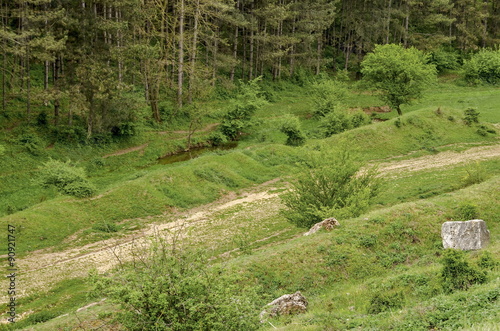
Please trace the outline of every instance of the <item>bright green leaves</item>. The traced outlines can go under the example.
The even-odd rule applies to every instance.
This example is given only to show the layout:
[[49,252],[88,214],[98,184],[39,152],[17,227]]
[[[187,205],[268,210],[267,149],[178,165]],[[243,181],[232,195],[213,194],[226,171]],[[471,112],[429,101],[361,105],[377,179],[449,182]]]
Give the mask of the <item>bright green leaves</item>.
[[386,45],[377,45],[373,53],[368,54],[362,62],[362,73],[366,82],[376,90],[380,92],[380,97],[383,101],[388,103],[392,108],[397,110],[400,116],[402,113],[400,107],[403,104],[408,104],[414,99],[420,98],[424,89],[425,89],[436,80],[436,69],[434,65],[427,64],[425,55],[420,51],[414,48],[410,48],[406,49],[401,46],[392,44]]
[[300,227],[309,227],[322,220],[329,217],[342,218],[358,216],[369,207],[371,199],[377,194],[379,183],[374,170],[360,171],[360,165],[353,161],[348,153],[324,153],[312,158],[308,165],[292,184],[293,188],[281,198],[288,209],[281,212],[289,221]]

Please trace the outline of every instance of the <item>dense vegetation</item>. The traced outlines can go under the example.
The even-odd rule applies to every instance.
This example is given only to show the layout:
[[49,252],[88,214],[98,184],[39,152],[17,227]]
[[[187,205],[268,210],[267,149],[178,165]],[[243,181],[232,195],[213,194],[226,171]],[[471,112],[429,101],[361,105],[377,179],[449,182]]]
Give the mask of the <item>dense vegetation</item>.
[[[70,251],[83,259],[105,241],[141,240],[143,234],[155,230],[154,224],[175,226],[155,232],[128,262],[115,255],[117,268],[100,274],[94,261],[63,270],[58,261],[53,269],[37,266],[49,275],[20,281],[17,324],[0,324],[0,330],[32,327],[43,330],[69,329],[250,330],[280,327],[285,330],[364,329],[382,330],[489,329],[500,323],[499,297],[500,162],[497,154],[433,167],[434,160],[458,152],[493,150],[498,144],[500,61],[500,6],[497,1],[459,0],[420,1],[410,0],[351,1],[347,0],[67,0],[0,0],[2,105],[0,111],[0,226],[16,225],[16,253],[25,274],[37,273],[22,261]],[[439,231],[443,221],[458,221],[485,218],[492,235],[490,247],[480,252],[443,251]],[[258,321],[262,306],[278,297],[299,290],[310,300],[307,314],[279,317],[265,324]],[[331,215],[341,222],[334,231],[303,237],[306,228]],[[235,205],[225,208],[206,207],[193,227],[188,220],[201,211],[192,209],[212,202],[230,196]],[[388,163],[424,159],[430,167],[397,169]],[[267,197],[256,202],[244,200],[254,190]],[[96,301],[100,303],[75,314],[76,309]]]
[[[181,111],[183,105],[195,103],[212,95],[227,97],[226,88],[238,79],[251,80],[259,76],[274,80],[290,79],[302,84],[310,73],[316,74],[347,69],[359,76],[364,56],[374,50],[376,44],[399,44],[425,51],[439,70],[456,69],[480,48],[494,47],[500,40],[500,7],[496,1],[458,0],[425,1],[403,0],[352,1],[348,0],[269,0],[261,1],[233,0],[175,0],[171,1],[107,0],[41,0],[3,1],[0,6],[2,21],[0,37],[2,48],[2,116],[53,125],[54,134],[61,140],[104,142],[113,137],[127,137],[135,134],[141,122],[171,122],[180,116],[189,116],[191,108]],[[485,78],[482,72],[468,74],[471,79],[493,81],[498,78]],[[474,71],[480,59],[470,59],[468,71]],[[23,115],[17,111],[21,106],[25,109]]]

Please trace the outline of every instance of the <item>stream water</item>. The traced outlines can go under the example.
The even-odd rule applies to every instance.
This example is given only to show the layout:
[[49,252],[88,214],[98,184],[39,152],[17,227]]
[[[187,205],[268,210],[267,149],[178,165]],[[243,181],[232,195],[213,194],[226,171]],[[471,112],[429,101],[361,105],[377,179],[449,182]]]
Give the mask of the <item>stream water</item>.
[[158,159],[158,164],[170,164],[178,162],[186,161],[198,157],[203,154],[210,152],[224,150],[228,150],[233,149],[237,147],[237,142],[231,142],[221,145],[217,146],[203,147],[193,148],[189,151],[181,152],[171,155],[163,157]]

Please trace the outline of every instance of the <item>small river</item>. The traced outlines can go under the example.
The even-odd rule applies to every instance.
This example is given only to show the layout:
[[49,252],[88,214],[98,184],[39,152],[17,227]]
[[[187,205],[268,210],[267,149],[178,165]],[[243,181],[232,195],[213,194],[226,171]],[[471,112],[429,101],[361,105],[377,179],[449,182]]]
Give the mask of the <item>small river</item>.
[[204,147],[192,148],[191,150],[174,154],[172,155],[166,156],[158,159],[158,163],[166,165],[166,164],[170,164],[178,162],[187,161],[198,157],[201,155],[209,152],[233,149],[237,147],[237,142],[231,142],[222,145],[216,146]]

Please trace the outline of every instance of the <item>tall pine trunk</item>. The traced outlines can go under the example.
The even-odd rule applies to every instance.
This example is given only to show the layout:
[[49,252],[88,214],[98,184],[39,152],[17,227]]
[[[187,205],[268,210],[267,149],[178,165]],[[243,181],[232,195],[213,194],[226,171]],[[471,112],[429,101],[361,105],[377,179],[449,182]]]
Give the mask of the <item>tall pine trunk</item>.
[[196,0],[196,10],[194,19],[193,30],[193,35],[191,51],[190,60],[189,82],[188,91],[188,99],[189,103],[192,103],[193,93],[193,89],[195,74],[196,59],[197,55],[198,32],[198,28],[200,13],[200,0]]
[[185,15],[184,0],[180,0],[179,19],[179,32],[178,55],[178,75],[177,98],[177,104],[178,108],[182,108],[183,104],[183,99],[182,101],[183,96],[184,64],[184,21]]

